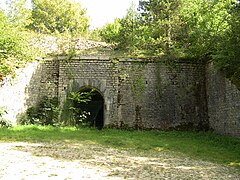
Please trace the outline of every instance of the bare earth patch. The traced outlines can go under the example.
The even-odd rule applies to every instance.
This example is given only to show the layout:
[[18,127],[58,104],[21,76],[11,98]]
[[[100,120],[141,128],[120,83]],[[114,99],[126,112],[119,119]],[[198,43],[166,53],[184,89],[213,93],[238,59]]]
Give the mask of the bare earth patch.
[[219,179],[229,179],[238,180],[240,176],[240,171],[237,169],[217,164],[196,160],[177,154],[159,149],[150,153],[142,153],[123,150],[119,150],[105,147],[94,143],[90,141],[78,143],[66,142],[42,143],[0,143],[0,179],[19,179],[23,180],[32,179],[102,179]]

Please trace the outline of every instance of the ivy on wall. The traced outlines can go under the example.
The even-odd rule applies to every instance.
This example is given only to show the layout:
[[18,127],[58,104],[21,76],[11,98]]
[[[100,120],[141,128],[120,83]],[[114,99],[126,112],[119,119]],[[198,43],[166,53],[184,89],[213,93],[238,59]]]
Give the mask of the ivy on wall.
[[144,64],[142,63],[138,63],[137,66],[132,66],[131,69],[131,77],[132,77],[131,81],[131,85],[133,96],[136,98],[141,98],[145,89],[145,83],[143,77],[143,70]]

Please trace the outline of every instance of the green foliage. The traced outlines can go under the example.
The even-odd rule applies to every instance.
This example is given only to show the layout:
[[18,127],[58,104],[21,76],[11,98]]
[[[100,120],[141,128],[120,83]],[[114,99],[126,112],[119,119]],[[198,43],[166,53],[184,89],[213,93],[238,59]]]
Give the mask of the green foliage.
[[13,25],[18,28],[24,28],[29,25],[32,21],[31,16],[31,9],[27,8],[27,0],[11,0],[8,5],[7,14],[12,25]]
[[199,0],[188,0],[183,2],[183,6],[181,10],[181,19],[184,23],[183,28],[185,32],[184,36],[179,43],[183,48],[185,52],[190,56],[200,58],[205,56],[211,54],[216,51],[216,47],[221,43],[224,43],[222,38],[224,37],[226,32],[230,29],[228,21],[229,17],[230,19],[229,11],[231,7],[231,1],[221,0],[217,1],[213,0],[209,1],[203,0],[205,1]]
[[143,72],[144,64],[140,63],[139,63],[137,67],[134,70],[132,67],[131,71],[135,74],[132,76],[136,75],[135,76],[131,81],[132,92],[134,97],[138,99],[141,99],[143,95],[143,93],[145,89],[145,83],[143,79]]
[[136,47],[138,44],[137,38],[138,36],[137,32],[138,30],[136,22],[137,22],[138,15],[135,9],[134,10],[134,6],[132,6],[128,11],[125,17],[120,20],[121,27],[119,31],[118,42],[118,48],[123,49],[130,51],[134,51],[136,48]]
[[121,26],[120,21],[119,19],[115,19],[113,23],[109,23],[107,24],[102,28],[97,31],[99,31],[99,35],[101,36],[103,40],[109,43],[113,43],[118,41],[119,37],[119,33]]
[[20,120],[19,119],[19,124],[24,125],[32,124],[45,125],[58,125],[58,119],[59,111],[58,104],[58,100],[56,97],[54,98],[43,97],[41,101],[36,105],[38,106],[28,108],[26,112],[26,116],[22,116]]
[[237,2],[233,4],[233,5],[229,10],[229,17],[226,22],[230,25],[229,26],[228,30],[220,37],[222,38],[217,45],[217,50],[213,54],[213,58],[219,68],[219,69],[223,70],[230,79],[240,88],[240,79],[239,81],[240,73],[240,50],[239,52],[240,44],[240,27],[239,29],[240,23],[240,6],[239,2]]
[[98,41],[98,42],[103,40],[103,36],[102,38],[100,34],[102,30],[102,28],[95,28],[95,29],[89,32],[88,37],[89,40]]
[[7,16],[4,12],[5,11],[0,10],[0,79],[6,75],[12,73],[15,69],[20,67],[27,62],[32,60],[38,55],[37,50],[33,50],[33,47],[30,46],[31,37],[28,32],[23,29],[22,26],[17,26],[20,24],[25,20],[18,20],[12,17]]
[[150,0],[152,1],[141,0],[139,4],[140,15],[140,19],[139,22],[141,26],[145,26],[148,30],[149,34],[149,39],[148,43],[149,43],[153,46],[158,49],[156,53],[170,53],[171,50],[174,50],[175,46],[176,32],[178,32],[179,28],[181,25],[179,18],[179,10],[181,6],[181,1],[169,0]]
[[138,12],[134,11],[133,8],[129,10],[126,16],[120,20],[122,26],[120,29],[118,43],[120,48],[129,47],[130,50],[152,55],[159,56],[165,55],[169,56],[181,57],[185,56],[200,59],[216,51],[219,43],[223,43],[223,37],[227,34],[225,34],[229,29],[228,19],[230,18],[229,11],[232,6],[231,1],[226,1],[222,0],[218,1],[212,0],[208,1],[196,0],[185,0],[187,1],[180,0],[176,1],[172,0],[140,0],[139,5]]
[[[240,32],[239,27],[240,18],[239,1],[235,0],[176,0],[140,0],[139,2],[138,13],[133,6],[128,11],[126,16],[119,20],[120,26],[112,38],[113,39],[107,39],[108,42],[115,42],[117,45],[117,49],[124,49],[132,56],[144,57],[149,56],[167,57],[168,61],[172,59],[183,58],[189,58],[198,61],[208,60],[211,59],[220,69],[225,71],[228,77],[240,87],[240,83],[239,79],[240,73],[239,46],[240,42],[239,37]],[[106,34],[110,34],[110,30],[106,28]]]
[[10,122],[7,120],[3,118],[3,115],[7,113],[7,111],[5,107],[0,107],[0,127],[3,128],[8,128],[12,126]]
[[139,44],[139,47],[142,43],[141,39],[143,39],[142,35],[147,36],[146,31],[144,31],[144,28],[140,27],[138,28],[137,22],[138,16],[138,14],[134,5],[132,5],[128,11],[126,15],[126,16],[121,19],[117,19],[112,23],[106,24],[104,27],[97,30],[98,31],[101,38],[105,41],[117,45],[116,49],[120,50],[121,49],[126,50],[130,52],[134,51]]
[[75,123],[75,127],[76,125],[81,126],[89,126],[87,119],[90,114],[90,112],[87,112],[81,109],[81,105],[83,104],[87,104],[92,101],[92,96],[94,95],[95,89],[91,89],[88,93],[88,91],[76,92],[72,92],[70,93],[70,97],[68,99],[72,101],[73,106],[68,109],[72,110]]
[[73,33],[78,34],[82,34],[86,33],[89,27],[89,20],[87,16],[86,18],[86,10],[82,8],[81,4],[75,1],[65,0],[66,1],[58,0],[32,0],[33,7],[32,12],[32,19],[34,21],[30,24],[29,28],[32,29],[37,32],[46,33],[53,33],[57,31],[57,32],[62,33],[67,31]]
[[70,95],[69,99],[75,102],[80,104],[81,103],[86,103],[90,102],[92,98],[91,97],[93,94],[95,90],[96,89],[91,89],[91,91],[89,92],[71,92]]
[[64,125],[79,126],[83,127],[84,126],[89,126],[87,119],[90,114],[87,112],[81,109],[81,105],[86,104],[92,101],[92,96],[94,95],[95,89],[91,89],[90,91],[69,92],[67,96],[67,99],[64,105],[61,119],[62,119]]
[[[58,36],[59,47],[65,47],[61,49],[64,55],[69,54],[71,56],[75,53],[72,48],[73,44],[72,39],[77,35],[82,35],[88,31],[89,23],[88,17],[86,17],[86,10],[82,8],[80,4],[74,1],[64,1],[58,0],[54,1],[46,0],[32,0],[32,9],[27,8],[26,0],[14,0],[10,1],[6,1],[8,7],[4,10],[0,8],[0,80],[8,74],[13,74],[16,68],[23,67],[26,63],[31,61],[42,55],[45,50],[39,52],[39,48],[46,48],[41,46],[42,35],[38,32],[51,33]],[[30,32],[29,29],[34,30],[38,33]]]

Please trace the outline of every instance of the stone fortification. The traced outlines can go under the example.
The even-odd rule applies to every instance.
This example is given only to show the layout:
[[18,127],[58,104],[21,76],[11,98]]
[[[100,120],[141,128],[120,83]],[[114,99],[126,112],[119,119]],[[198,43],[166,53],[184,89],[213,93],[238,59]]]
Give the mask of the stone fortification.
[[213,129],[217,132],[223,134],[231,135],[240,137],[240,92],[234,84],[232,84],[230,80],[225,78],[224,73],[216,70],[212,64],[209,63],[207,73],[207,90],[208,110],[208,114],[209,118],[210,126]]
[[211,128],[220,133],[239,136],[240,119],[239,104],[240,95],[238,90],[220,74],[211,67],[206,68],[204,64],[191,63],[188,61],[179,61],[169,64],[163,63],[160,59],[154,60],[131,59],[127,58],[113,59],[106,57],[83,57],[66,58],[62,57],[46,59],[41,63],[36,63],[26,68],[26,72],[22,71],[26,77],[17,76],[15,80],[17,83],[13,86],[8,82],[0,88],[0,106],[6,106],[10,115],[7,116],[8,119],[16,120],[17,115],[24,111],[27,107],[34,106],[44,95],[50,98],[57,97],[60,103],[60,108],[64,108],[68,93],[73,91],[77,92],[84,87],[92,88],[96,88],[101,95],[104,101],[103,115],[104,127],[115,127],[145,129],[193,129],[204,130]]

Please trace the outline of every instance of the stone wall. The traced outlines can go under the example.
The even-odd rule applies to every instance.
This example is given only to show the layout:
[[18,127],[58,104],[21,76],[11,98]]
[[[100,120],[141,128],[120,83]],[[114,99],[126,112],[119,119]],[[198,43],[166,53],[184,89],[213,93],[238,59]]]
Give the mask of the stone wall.
[[75,57],[70,60],[65,57],[54,58],[46,59],[42,62],[35,62],[29,65],[24,69],[18,69],[16,78],[12,79],[8,77],[1,82],[0,91],[0,107],[4,106],[7,107],[8,114],[4,117],[15,123],[18,116],[25,111],[28,107],[35,106],[45,95],[50,98],[57,97],[60,103],[60,107],[63,108],[69,92],[82,90],[80,88],[87,87],[96,88],[102,96],[104,100],[104,126],[143,128],[150,129],[196,129],[203,130],[209,127],[219,133],[240,136],[240,93],[238,89],[210,64],[207,68],[204,65],[191,63],[187,61],[179,61],[172,64],[165,64],[157,60],[125,59],[110,59],[107,57]]
[[47,59],[43,61],[36,61],[32,63],[27,64],[25,68],[21,68],[16,71],[15,77],[7,76],[4,80],[0,82],[0,107],[6,108],[7,114],[4,115],[4,119],[8,120],[12,122],[12,124],[16,124],[18,119],[29,107],[36,106],[42,98],[43,96],[54,97],[58,97],[58,88],[59,66],[58,68],[59,61],[52,59]]
[[224,73],[216,70],[212,64],[209,64],[207,72],[207,90],[208,108],[208,112],[210,127],[217,132],[222,134],[235,136],[240,137],[240,92],[235,85],[230,82],[227,78],[226,80]]
[[59,69],[59,87],[58,91],[59,95],[60,105],[62,108],[67,97],[67,93],[73,91],[75,92],[80,91],[81,88],[85,87],[89,87],[97,89],[102,95],[104,100],[104,121],[105,125],[111,124],[111,122],[116,121],[117,117],[117,92],[118,76],[116,70],[115,64],[110,61],[109,58],[87,57],[86,58],[82,57],[77,57],[70,60],[71,61],[66,61],[66,59],[59,59],[60,64]]
[[204,66],[197,64],[192,64],[185,62],[179,62],[174,65],[165,65],[160,62],[157,63],[152,61],[134,60],[125,59],[120,61],[119,76],[120,77],[118,90],[118,108],[119,124],[121,124],[136,128],[159,129],[199,129],[200,127],[207,126],[206,106],[205,89],[205,79],[203,78]]
[[[31,98],[31,103],[34,103],[34,99],[38,99],[36,96],[39,94],[32,93],[25,88],[29,87],[32,80],[32,78],[34,74],[37,70],[39,66],[39,62],[33,62],[35,63],[27,64],[26,68],[21,68],[16,71],[16,76],[13,78],[10,76],[5,77],[3,81],[0,82],[0,107],[5,107],[8,113],[4,115],[4,118],[10,121],[14,124],[16,124],[16,120],[18,115],[24,112],[27,108],[27,100]],[[34,88],[32,85],[31,89],[31,92]]]
[[34,106],[39,103],[40,100],[45,96],[50,97],[48,98],[58,97],[58,90],[59,70],[59,61],[54,58],[51,58],[47,59],[42,59],[39,63],[37,67],[31,77],[31,79],[29,83],[25,88],[26,94],[30,94],[26,97],[26,105],[29,107]]
[[154,129],[187,128],[199,128],[206,124],[206,112],[205,81],[203,77],[204,67],[197,64],[184,63],[178,63],[173,67],[154,62],[150,60],[115,59],[92,57],[77,57],[68,61],[64,58],[59,59],[59,87],[58,95],[60,102],[62,108],[67,97],[67,93],[71,91],[78,91],[83,87],[92,87],[97,89],[103,96],[105,105],[104,110],[104,126],[127,127]]

